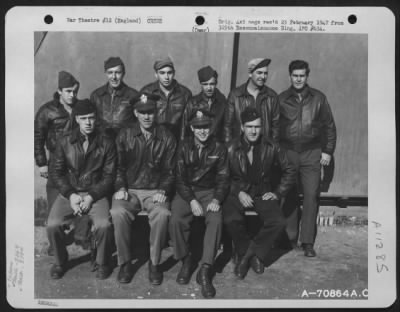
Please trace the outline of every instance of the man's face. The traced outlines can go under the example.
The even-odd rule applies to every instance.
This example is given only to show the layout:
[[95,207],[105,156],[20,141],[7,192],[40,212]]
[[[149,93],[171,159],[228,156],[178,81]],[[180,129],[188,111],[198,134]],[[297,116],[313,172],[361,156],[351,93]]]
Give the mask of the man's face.
[[66,88],[58,89],[57,91],[60,97],[60,102],[65,105],[71,105],[75,102],[77,95],[79,87],[78,84],[75,84],[74,86]]
[[155,118],[154,110],[146,111],[139,112],[139,111],[135,109],[134,112],[134,113],[138,120],[141,127],[148,130],[152,128],[154,123],[154,116]]
[[210,133],[210,126],[191,126],[191,128],[193,132],[196,139],[201,143],[203,143],[207,141],[209,137]]
[[210,98],[214,95],[217,83],[217,81],[215,77],[213,77],[207,81],[203,82],[201,82],[201,87],[202,91],[206,97]]
[[173,81],[175,73],[173,68],[168,66],[166,66],[156,71],[155,76],[161,85],[167,88],[170,87]]
[[251,80],[254,85],[260,88],[265,85],[268,75],[268,66],[260,68],[259,68],[249,74],[249,76]]
[[306,85],[308,77],[306,73],[306,69],[296,69],[295,71],[294,69],[290,75],[290,78],[292,86],[296,89],[301,89]]
[[248,142],[252,143],[257,141],[261,135],[261,118],[259,118],[253,121],[247,122],[241,127],[246,139],[247,139]]
[[123,78],[125,74],[124,69],[122,65],[119,65],[111,68],[109,68],[104,72],[106,73],[109,84],[112,88],[116,88],[119,87],[123,80]]
[[93,132],[95,128],[95,125],[96,117],[95,113],[89,113],[91,114],[83,115],[77,115],[75,118],[77,123],[78,123],[81,133],[87,135]]

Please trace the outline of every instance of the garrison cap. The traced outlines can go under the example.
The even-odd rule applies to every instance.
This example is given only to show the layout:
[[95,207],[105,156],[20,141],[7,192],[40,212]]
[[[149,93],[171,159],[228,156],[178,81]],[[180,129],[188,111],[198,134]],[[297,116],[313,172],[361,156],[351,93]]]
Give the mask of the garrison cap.
[[209,80],[214,77],[215,78],[217,79],[218,78],[218,74],[211,66],[207,66],[198,70],[198,78],[200,82],[200,83],[205,82]]
[[125,68],[124,64],[120,57],[109,57],[104,63],[104,69],[105,71],[110,68],[116,67],[116,66],[120,65],[124,68]]
[[256,58],[251,60],[250,60],[248,64],[248,71],[249,73],[253,73],[256,69],[268,66],[270,64],[271,60],[267,58]]
[[166,57],[166,58],[156,60],[153,67],[154,67],[154,70],[157,71],[163,68],[168,66],[169,67],[173,68],[175,71],[174,66],[174,65],[170,57]]
[[92,113],[96,113],[97,110],[95,104],[94,104],[88,99],[83,99],[81,100],[77,100],[73,107],[73,114],[76,116],[83,115],[87,115]]
[[199,110],[201,109],[194,111],[194,112],[191,116],[189,124],[194,127],[201,126],[211,126],[212,122],[212,118],[215,116],[209,112],[205,110]]
[[58,89],[61,90],[64,88],[68,88],[72,87],[77,84],[79,88],[79,83],[72,74],[69,73],[65,71],[60,71],[58,74]]
[[261,118],[261,116],[260,114],[255,108],[251,107],[246,107],[242,113],[240,115],[242,125],[246,124],[245,123],[253,121],[257,119]]
[[158,95],[141,92],[139,95],[132,99],[131,102],[133,104],[133,108],[137,110],[139,112],[145,112],[154,111],[156,108],[156,101],[160,99]]

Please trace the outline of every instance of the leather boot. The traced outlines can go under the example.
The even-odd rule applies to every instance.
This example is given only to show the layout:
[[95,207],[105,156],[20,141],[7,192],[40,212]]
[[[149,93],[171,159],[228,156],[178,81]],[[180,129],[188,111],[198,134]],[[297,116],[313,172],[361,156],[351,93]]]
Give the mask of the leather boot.
[[161,270],[159,269],[158,265],[153,265],[151,260],[149,260],[149,280],[152,285],[159,285],[162,283],[163,279],[163,274]]
[[316,255],[316,253],[313,247],[313,244],[309,244],[309,243],[307,244],[303,244],[304,254],[304,256],[309,257],[315,257]]
[[102,280],[107,279],[110,275],[112,272],[111,267],[107,265],[99,265],[97,270],[96,277],[97,279]]
[[216,291],[212,283],[211,276],[211,266],[207,264],[202,264],[201,268],[198,271],[196,278],[197,283],[202,286],[201,291],[204,298],[211,298],[215,297],[216,293]]
[[184,285],[189,283],[191,274],[192,272],[192,259],[190,254],[183,258],[182,262],[182,266],[177,276],[177,278],[176,280],[178,284]]
[[50,275],[52,279],[61,279],[63,276],[66,270],[65,265],[58,265],[54,264],[51,268],[50,271]]
[[250,266],[249,262],[249,258],[245,257],[240,257],[239,256],[238,261],[235,267],[235,275],[240,279],[244,279],[248,272]]
[[258,274],[260,274],[264,273],[264,265],[260,259],[258,257],[254,255],[251,259],[250,261],[250,265],[254,272]]
[[133,273],[132,266],[130,261],[128,261],[120,266],[120,269],[118,274],[117,279],[119,283],[130,283],[131,279],[132,281]]

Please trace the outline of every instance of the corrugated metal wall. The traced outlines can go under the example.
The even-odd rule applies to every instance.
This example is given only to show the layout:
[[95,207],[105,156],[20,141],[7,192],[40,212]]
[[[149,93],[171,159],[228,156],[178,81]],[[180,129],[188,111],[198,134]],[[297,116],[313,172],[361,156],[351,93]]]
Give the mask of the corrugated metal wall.
[[[337,195],[367,195],[367,127],[367,35],[335,34],[263,34],[241,33],[239,43],[237,86],[247,79],[247,61],[255,57],[268,57],[272,59],[268,83],[277,92],[283,91],[289,84],[287,66],[292,59],[302,58],[309,61],[311,68],[310,85],[323,91],[327,96],[334,114],[338,131],[335,175],[328,194]],[[106,82],[103,70],[103,62],[110,56],[120,56],[126,64],[127,72],[124,82],[137,89],[154,80],[153,61],[160,56],[171,55],[176,65],[176,79],[191,89],[194,94],[199,92],[197,70],[204,65],[212,65],[219,72],[219,89],[227,95],[230,88],[233,47],[233,34],[201,33],[119,33],[53,32],[47,34],[35,56],[35,111],[44,103],[51,98],[57,87],[57,73],[61,70],[66,70],[74,74],[81,83],[79,98],[88,97],[93,90]],[[45,196],[44,181],[36,173],[35,194]],[[35,47],[39,46],[42,33],[35,33]]]

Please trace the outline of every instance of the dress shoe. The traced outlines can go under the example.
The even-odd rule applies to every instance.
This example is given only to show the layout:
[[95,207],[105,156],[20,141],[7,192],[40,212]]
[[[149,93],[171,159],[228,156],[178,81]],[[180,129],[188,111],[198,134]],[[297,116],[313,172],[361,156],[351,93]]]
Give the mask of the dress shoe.
[[158,266],[159,265],[153,265],[150,259],[149,262],[149,280],[152,285],[159,285],[162,283],[163,279],[163,274],[160,270]]
[[236,276],[240,279],[244,279],[248,272],[250,266],[248,258],[240,257],[239,257],[234,271]]
[[316,253],[314,249],[312,244],[303,244],[304,254],[304,256],[309,257],[315,257],[316,255]]
[[61,265],[59,265],[53,264],[53,265],[50,270],[50,275],[52,279],[61,279],[63,276],[66,270],[65,271],[65,266]]
[[176,280],[178,284],[184,285],[189,283],[191,274],[192,266],[192,260],[190,255],[187,255],[182,261],[182,266],[179,273],[178,272],[177,278]]
[[120,266],[120,269],[118,274],[117,279],[119,283],[130,283],[130,282],[132,279],[133,275],[132,266],[130,261],[128,261]]
[[264,273],[264,265],[260,259],[256,256],[253,256],[250,261],[250,265],[254,272],[258,274],[260,274]]
[[196,278],[197,283],[202,286],[201,287],[201,291],[204,298],[211,298],[215,297],[216,293],[216,291],[212,283],[211,276],[211,266],[204,263],[198,271]]
[[100,280],[103,280],[108,278],[111,273],[111,268],[107,265],[98,265],[97,271],[96,274],[96,278]]

